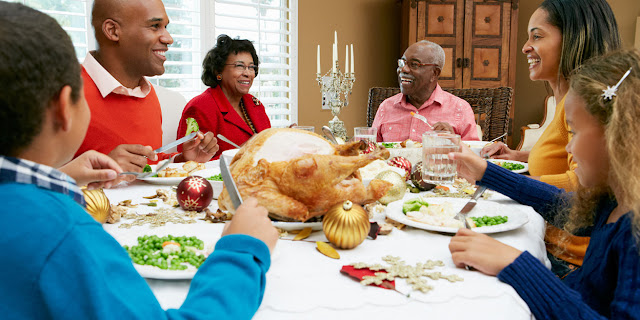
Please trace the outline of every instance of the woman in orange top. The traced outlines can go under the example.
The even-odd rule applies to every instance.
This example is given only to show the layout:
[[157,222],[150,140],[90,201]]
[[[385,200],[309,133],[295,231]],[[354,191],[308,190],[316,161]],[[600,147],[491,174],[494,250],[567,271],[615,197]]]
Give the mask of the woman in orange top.
[[[498,143],[487,146],[481,152],[495,158],[528,162],[531,177],[572,192],[577,185],[577,178],[574,172],[576,165],[565,149],[571,138],[565,118],[564,105],[564,97],[568,90],[568,78],[570,73],[590,57],[599,56],[606,52],[617,49],[621,46],[616,20],[610,7],[605,0],[545,0],[530,18],[528,29],[529,38],[521,51],[528,56],[530,79],[536,81],[546,81],[552,89],[558,103],[553,121],[541,136],[530,152],[512,150],[502,143]],[[571,236],[556,228],[549,226],[546,234],[547,248],[556,274],[563,276],[581,265],[590,238]]]

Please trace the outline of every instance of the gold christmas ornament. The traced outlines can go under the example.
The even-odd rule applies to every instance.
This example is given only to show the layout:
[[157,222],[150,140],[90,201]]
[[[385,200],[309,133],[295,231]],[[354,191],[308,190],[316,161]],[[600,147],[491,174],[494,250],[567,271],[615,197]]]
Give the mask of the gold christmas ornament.
[[100,223],[105,223],[106,220],[111,209],[110,203],[106,195],[102,189],[97,189],[89,190],[85,188],[82,188],[82,192],[83,192],[86,203],[86,210],[94,219]]
[[323,230],[325,235],[329,242],[342,249],[349,249],[354,248],[363,242],[369,232],[370,226],[368,215],[364,209],[359,205],[348,200],[344,202],[335,205],[324,215],[323,222]]
[[387,192],[383,197],[378,200],[381,203],[385,205],[403,198],[405,194],[407,189],[404,177],[396,172],[391,170],[387,170],[382,172],[375,176],[375,179],[386,181],[392,183],[393,186]]

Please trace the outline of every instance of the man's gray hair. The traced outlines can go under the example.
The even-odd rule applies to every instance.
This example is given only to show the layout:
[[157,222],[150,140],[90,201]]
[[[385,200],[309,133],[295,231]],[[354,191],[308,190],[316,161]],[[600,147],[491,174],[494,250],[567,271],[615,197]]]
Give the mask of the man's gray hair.
[[443,49],[439,44],[426,40],[422,40],[418,42],[424,44],[428,47],[427,48],[431,49],[432,57],[433,61],[428,63],[433,63],[438,65],[438,67],[442,70],[444,66],[445,62],[445,54]]

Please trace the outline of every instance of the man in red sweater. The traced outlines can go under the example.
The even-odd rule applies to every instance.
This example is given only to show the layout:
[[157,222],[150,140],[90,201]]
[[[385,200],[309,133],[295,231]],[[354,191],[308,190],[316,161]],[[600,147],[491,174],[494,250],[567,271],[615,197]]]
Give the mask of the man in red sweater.
[[[95,0],[92,12],[92,20],[98,49],[89,53],[83,62],[82,74],[84,82],[84,92],[91,111],[91,121],[85,138],[76,156],[93,149],[109,155],[126,171],[141,172],[148,160],[155,161],[171,157],[175,154],[156,154],[152,151],[162,145],[162,117],[161,108],[155,91],[145,76],[156,76],[164,73],[165,54],[173,40],[166,28],[169,22],[162,0]],[[211,132],[204,134],[199,132],[197,138],[183,145],[183,153],[175,155],[177,162],[191,160],[202,162],[209,161],[219,148],[216,139]]]

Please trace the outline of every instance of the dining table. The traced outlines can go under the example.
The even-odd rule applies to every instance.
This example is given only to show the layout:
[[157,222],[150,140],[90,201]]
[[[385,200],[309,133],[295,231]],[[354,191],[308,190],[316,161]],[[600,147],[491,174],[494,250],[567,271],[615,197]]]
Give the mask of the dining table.
[[[390,234],[367,238],[355,248],[346,250],[337,249],[340,259],[332,259],[318,251],[316,241],[328,242],[322,230],[318,230],[302,241],[293,241],[294,233],[283,231],[272,253],[270,268],[266,275],[266,285],[263,300],[253,319],[383,319],[387,318],[410,319],[529,319],[533,317],[527,305],[512,287],[491,276],[473,269],[468,270],[454,265],[448,246],[453,234],[406,226],[400,229],[394,227]],[[432,289],[425,293],[414,289],[403,279],[395,278],[396,290],[364,285],[340,272],[343,266],[358,263],[386,265],[382,258],[390,256],[399,259],[407,265],[415,265],[430,260],[443,262],[432,270],[445,275],[455,275],[463,280],[453,282],[443,279],[434,280],[425,278]],[[221,236],[225,223],[214,223],[203,220],[204,212],[183,217],[181,223],[169,222],[158,227],[149,224],[135,225],[134,219],[123,218],[117,223],[104,225],[104,229],[122,245],[135,246],[138,236],[151,235],[195,236],[204,241],[206,249],[211,250]],[[496,205],[503,214],[516,212],[527,217],[526,223],[512,230],[487,234],[495,239],[521,250],[526,250],[550,268],[544,244],[545,222],[533,209],[494,191],[487,191],[488,195],[478,201],[478,205],[484,203]],[[164,309],[179,308],[189,292],[191,275],[172,276],[172,271],[145,266],[139,270]],[[143,205],[152,201],[144,198],[155,194],[158,189],[174,190],[176,186],[135,181],[104,190],[112,205],[128,199],[139,206],[127,210],[138,215],[151,213],[158,209],[175,211],[179,214],[185,211],[159,201],[153,206]],[[381,208],[371,219],[380,223],[385,222],[387,209]],[[218,204],[215,198],[209,206],[210,211],[217,212]],[[407,192],[404,199],[418,195]],[[214,167],[219,166],[217,160],[208,164]],[[426,196],[433,194],[429,191],[418,194]]]

